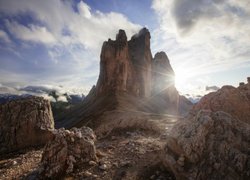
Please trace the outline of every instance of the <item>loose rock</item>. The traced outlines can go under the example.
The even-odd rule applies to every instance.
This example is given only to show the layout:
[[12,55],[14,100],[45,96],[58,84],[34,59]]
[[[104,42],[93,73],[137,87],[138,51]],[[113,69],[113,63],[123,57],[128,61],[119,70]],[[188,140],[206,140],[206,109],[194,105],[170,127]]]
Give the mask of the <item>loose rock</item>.
[[[86,127],[79,128],[81,129],[73,128],[68,134],[68,131],[63,129],[55,130],[54,133],[54,138],[47,144],[43,153],[42,159],[41,163],[42,165],[40,173],[42,177],[51,178],[58,178],[66,173],[70,173],[74,171],[75,167],[82,165],[92,160],[93,161],[97,160],[96,153],[95,144],[94,146],[95,137],[94,133],[91,129]],[[73,137],[74,141],[71,141]]]

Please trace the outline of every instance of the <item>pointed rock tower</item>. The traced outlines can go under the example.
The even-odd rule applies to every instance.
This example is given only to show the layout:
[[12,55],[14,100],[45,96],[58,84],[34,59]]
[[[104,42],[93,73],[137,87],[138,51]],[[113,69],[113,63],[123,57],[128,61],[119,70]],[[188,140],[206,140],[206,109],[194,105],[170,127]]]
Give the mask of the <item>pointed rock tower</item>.
[[[128,41],[124,30],[119,30],[115,40],[110,39],[104,42],[102,48],[100,58],[100,74],[96,86],[93,87],[83,103],[66,113],[56,119],[56,127],[71,127],[75,126],[80,127],[84,125],[89,126],[95,129],[105,123],[112,121],[112,127],[114,124],[113,119],[117,120],[117,123],[122,116],[122,121],[126,121],[126,118],[130,120],[127,115],[135,112],[143,114],[145,120],[145,113],[152,113],[163,114],[165,113],[178,115],[179,109],[179,95],[174,85],[174,73],[167,56],[164,52],[160,52],[155,55],[153,60],[150,47],[150,34],[147,28],[143,28]],[[119,115],[118,111],[123,113]]]
[[97,97],[108,93],[119,94],[125,92],[129,93],[129,94],[141,97],[149,97],[151,94],[151,69],[152,57],[150,49],[150,34],[148,30],[144,28],[137,34],[132,37],[130,41],[127,41],[127,37],[124,30],[120,30],[116,37],[116,40],[109,40],[103,43],[101,54],[100,68],[100,72],[99,77],[96,88]]

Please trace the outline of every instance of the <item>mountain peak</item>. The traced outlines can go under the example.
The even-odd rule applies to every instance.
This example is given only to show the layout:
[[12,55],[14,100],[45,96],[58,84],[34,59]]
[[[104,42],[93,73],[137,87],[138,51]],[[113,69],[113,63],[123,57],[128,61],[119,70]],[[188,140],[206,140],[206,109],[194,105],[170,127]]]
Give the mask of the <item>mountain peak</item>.
[[116,36],[116,41],[119,41],[126,42],[127,40],[126,32],[123,30],[121,28]]

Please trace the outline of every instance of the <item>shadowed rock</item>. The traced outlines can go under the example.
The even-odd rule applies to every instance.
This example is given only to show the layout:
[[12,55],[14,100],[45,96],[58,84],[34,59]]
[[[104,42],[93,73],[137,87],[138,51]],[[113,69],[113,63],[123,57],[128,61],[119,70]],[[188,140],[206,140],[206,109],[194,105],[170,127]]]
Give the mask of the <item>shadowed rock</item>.
[[222,111],[226,112],[230,114],[234,117],[238,119],[247,123],[250,123],[250,85],[248,84],[243,85],[242,83],[242,85],[237,88],[236,88],[232,86],[223,86],[222,88],[215,92],[210,93],[206,95],[195,105],[194,106],[191,113],[195,113],[202,109],[205,109],[210,110],[214,112],[218,111]]
[[51,109],[50,102],[41,97],[29,97],[21,99],[15,100],[0,105],[0,153],[10,152],[28,147],[34,146],[43,145],[48,142],[51,137],[51,132],[54,128],[54,122]]
[[131,40],[127,42],[127,37],[124,30],[119,30],[119,32],[116,36],[116,40],[114,41],[109,39],[109,40],[103,43],[102,52],[101,50],[100,72],[99,77],[96,88],[97,96],[109,93],[118,93],[126,92],[132,95],[143,97],[147,97],[151,95],[151,67],[152,57],[150,49],[150,35],[147,29],[143,28],[137,35],[133,36]]
[[177,179],[250,179],[250,157],[249,153],[250,135],[250,126],[247,124],[234,118],[229,114],[222,112],[201,111],[196,115],[191,117],[185,121],[181,121],[175,125],[169,134],[170,134],[162,156],[165,167],[175,174]]

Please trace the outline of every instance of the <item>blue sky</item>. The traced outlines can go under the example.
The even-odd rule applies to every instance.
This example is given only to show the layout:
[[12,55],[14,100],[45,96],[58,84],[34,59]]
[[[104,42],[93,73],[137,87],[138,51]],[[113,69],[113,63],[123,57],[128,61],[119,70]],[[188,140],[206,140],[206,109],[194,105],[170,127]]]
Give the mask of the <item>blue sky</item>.
[[239,82],[246,81],[246,77],[250,75],[250,2],[246,0],[195,0],[142,0],[138,1],[130,0],[87,0],[83,1],[57,0],[0,0],[0,87],[19,87],[31,85],[39,85],[60,87],[86,93],[95,84],[99,73],[99,59],[102,42],[110,38],[114,39],[115,35],[119,29],[125,29],[128,37],[137,32],[141,28],[145,26],[151,31],[151,47],[153,55],[158,51],[165,51],[168,55],[171,63],[176,73],[176,84],[179,91],[185,94],[205,94],[205,86],[221,86],[227,84],[237,86]]

